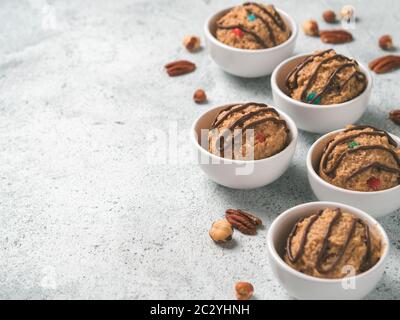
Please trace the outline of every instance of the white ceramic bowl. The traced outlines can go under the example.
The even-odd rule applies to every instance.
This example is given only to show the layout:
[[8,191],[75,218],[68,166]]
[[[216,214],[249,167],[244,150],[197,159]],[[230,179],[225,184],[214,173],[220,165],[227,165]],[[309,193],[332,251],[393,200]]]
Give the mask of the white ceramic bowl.
[[[277,217],[269,228],[267,240],[267,245],[271,268],[281,284],[288,292],[292,296],[299,299],[360,299],[367,295],[376,285],[382,277],[389,250],[389,241],[386,233],[379,223],[368,214],[356,208],[338,203],[330,202],[310,202],[294,207],[284,212]],[[360,218],[378,233],[381,237],[383,246],[383,250],[381,258],[372,268],[362,273],[351,278],[341,279],[322,279],[304,274],[294,269],[285,263],[283,259],[286,242],[288,236],[295,223],[302,218],[325,208],[339,208],[347,212],[351,213]]]
[[372,85],[372,78],[369,71],[363,64],[359,63],[361,71],[366,75],[368,83],[366,89],[357,97],[344,103],[328,105],[320,105],[310,104],[295,100],[288,96],[285,81],[288,74],[295,66],[306,58],[310,54],[302,54],[290,58],[280,63],[274,71],[271,77],[271,84],[274,102],[282,110],[292,117],[299,129],[310,132],[317,133],[325,133],[342,128],[349,124],[355,123],[363,114],[367,108],[370,97]]
[[287,14],[280,9],[276,9],[290,28],[292,33],[288,40],[277,46],[270,48],[258,50],[251,50],[235,48],[224,44],[215,38],[216,27],[216,21],[233,8],[227,8],[209,17],[206,21],[204,27],[206,46],[214,62],[225,71],[229,73],[237,76],[250,78],[259,77],[271,74],[275,67],[282,61],[288,57],[293,53],[298,32],[297,26],[294,20]]
[[[400,208],[400,185],[390,189],[373,192],[365,192],[349,190],[335,186],[325,181],[317,174],[321,157],[324,149],[331,137],[344,129],[340,129],[325,135],[318,139],[311,147],[308,152],[307,159],[307,169],[309,182],[314,193],[319,200],[326,201],[334,201],[344,203],[361,209],[367,212],[373,217],[378,218],[387,215]],[[390,135],[400,146],[400,138],[391,134]]]
[[[280,177],[286,171],[289,166],[294,154],[298,136],[298,131],[293,121],[285,114],[279,110],[277,110],[280,115],[286,122],[290,131],[290,136],[291,140],[288,146],[278,154],[268,158],[257,160],[234,160],[222,158],[211,153],[200,144],[201,129],[209,129],[218,112],[228,106],[221,106],[210,109],[198,117],[194,122],[191,129],[191,138],[200,167],[213,181],[224,186],[237,189],[248,189],[260,187],[271,183]],[[207,135],[202,141],[207,144]]]

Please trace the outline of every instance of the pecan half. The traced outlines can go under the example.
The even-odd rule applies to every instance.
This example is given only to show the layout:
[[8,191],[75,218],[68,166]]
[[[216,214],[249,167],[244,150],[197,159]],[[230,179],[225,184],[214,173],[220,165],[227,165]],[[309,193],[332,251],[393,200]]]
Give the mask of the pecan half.
[[400,68],[400,56],[398,55],[387,55],[375,59],[369,63],[369,68],[376,73],[380,74],[383,73],[389,72],[398,68]]
[[353,38],[352,34],[347,31],[343,30],[322,30],[324,31],[320,31],[320,37],[322,42],[327,43],[336,44],[345,43],[353,40]]
[[389,119],[390,119],[395,123],[399,125],[400,125],[400,109],[396,109],[398,110],[394,110],[389,113]]
[[166,70],[169,76],[174,77],[172,76],[177,76],[189,73],[195,70],[196,66],[195,64],[189,61],[185,60],[177,60],[179,61],[172,62],[165,65]]
[[256,234],[256,227],[263,224],[262,223],[261,219],[254,215],[246,212],[239,209],[227,209],[225,215],[226,219],[230,222],[232,226],[241,232],[245,234],[252,235]]

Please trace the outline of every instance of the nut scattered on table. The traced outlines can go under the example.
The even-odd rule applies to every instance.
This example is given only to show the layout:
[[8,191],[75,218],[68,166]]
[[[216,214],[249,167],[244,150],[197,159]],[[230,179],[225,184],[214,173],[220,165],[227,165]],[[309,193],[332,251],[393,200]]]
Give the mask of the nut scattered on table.
[[400,125],[400,109],[398,109],[391,111],[389,114],[389,118],[395,123],[399,125]]
[[394,70],[400,68],[400,55],[387,55],[375,59],[369,63],[369,68],[376,73],[380,74],[389,72]]
[[343,6],[340,12],[340,17],[348,22],[354,17],[354,7],[350,5],[347,5]]
[[254,288],[252,284],[248,282],[238,282],[235,284],[236,296],[237,300],[248,300],[252,297],[254,292]]
[[217,243],[221,243],[229,241],[232,239],[233,230],[232,226],[228,221],[224,219],[221,219],[214,222],[209,232],[210,237]]
[[226,212],[225,217],[232,227],[247,235],[252,235],[256,234],[256,227],[262,225],[262,220],[256,216],[247,212],[243,211],[239,209],[227,209]]
[[303,24],[303,30],[306,35],[313,36],[318,36],[319,32],[318,23],[314,20],[309,19],[311,20],[306,20]]
[[325,22],[330,23],[335,23],[336,21],[336,14],[335,12],[331,10],[328,10],[323,12],[323,20],[324,18]]
[[353,40],[353,37],[351,33],[347,31],[343,30],[324,30],[320,32],[320,37],[322,42],[326,43],[335,44],[339,44],[348,42]]
[[393,48],[393,44],[392,37],[389,35],[384,35],[379,38],[379,46],[384,50],[392,50]]
[[185,60],[179,60],[166,64],[165,67],[167,72],[169,76],[173,77],[189,73],[195,70],[196,66],[195,64],[189,61]]
[[184,47],[190,52],[194,52],[199,50],[200,49],[200,45],[201,43],[200,38],[194,35],[189,35],[184,37],[183,43]]
[[193,98],[195,102],[201,104],[199,103],[204,103],[207,99],[207,97],[205,91],[202,89],[197,89],[194,94],[193,97]]

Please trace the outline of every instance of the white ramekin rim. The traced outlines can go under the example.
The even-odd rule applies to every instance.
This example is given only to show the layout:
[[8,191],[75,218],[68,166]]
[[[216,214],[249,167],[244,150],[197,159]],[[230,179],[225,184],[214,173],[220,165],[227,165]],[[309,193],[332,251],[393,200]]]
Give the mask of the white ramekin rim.
[[[192,142],[197,149],[203,154],[217,161],[221,162],[225,164],[233,164],[242,165],[246,164],[253,163],[269,162],[274,161],[278,158],[285,156],[290,150],[296,146],[298,137],[298,130],[296,126],[294,121],[285,113],[277,108],[272,106],[287,123],[290,131],[291,137],[291,141],[283,150],[276,154],[270,157],[256,160],[241,160],[229,159],[218,156],[211,153],[200,145],[197,139],[197,136],[195,128],[200,119],[206,114],[211,111],[218,108],[225,107],[223,106],[217,106],[209,109],[200,114],[193,122],[190,131],[191,138]],[[208,127],[203,129],[209,129]]]
[[248,54],[263,54],[279,50],[289,45],[296,40],[298,32],[298,28],[296,23],[292,17],[284,11],[280,9],[275,7],[279,14],[283,15],[290,25],[291,30],[291,34],[289,38],[284,42],[276,46],[270,48],[262,49],[244,49],[232,47],[225,44],[221,42],[214,37],[210,31],[209,26],[211,20],[222,13],[231,9],[235,7],[228,7],[210,15],[206,20],[204,26],[204,32],[206,36],[213,44],[222,48],[230,51],[243,53]]
[[372,86],[373,82],[371,74],[367,67],[362,63],[358,61],[357,62],[360,68],[367,78],[367,86],[363,92],[358,96],[348,101],[342,103],[326,105],[321,105],[311,104],[299,101],[294,99],[290,97],[281,90],[277,84],[276,78],[282,67],[293,60],[297,59],[301,57],[306,57],[311,55],[312,53],[304,53],[292,56],[285,60],[280,63],[274,70],[271,76],[271,89],[283,99],[297,107],[317,109],[328,109],[343,108],[348,107],[355,103],[366,95],[370,93]]
[[[332,131],[328,133],[323,135],[312,144],[308,151],[306,161],[307,172],[316,180],[325,187],[334,191],[339,192],[360,196],[369,196],[372,194],[385,194],[397,191],[400,191],[400,185],[388,189],[377,191],[358,191],[345,189],[334,185],[329,183],[321,178],[317,173],[313,167],[312,162],[312,156],[316,146],[323,140],[328,136],[336,134],[346,129],[337,129],[339,130]],[[388,133],[396,142],[400,144],[400,138],[393,134]]]
[[355,213],[362,218],[363,222],[368,222],[368,225],[373,225],[379,233],[383,246],[383,251],[379,260],[376,264],[366,271],[354,276],[355,280],[361,280],[370,274],[377,271],[380,266],[386,262],[388,256],[390,244],[389,239],[386,232],[379,222],[370,215],[363,211],[357,208],[337,202],[323,201],[318,201],[314,202],[311,202],[300,204],[289,209],[280,214],[273,222],[268,230],[267,241],[268,250],[272,259],[288,272],[297,277],[307,281],[321,283],[327,283],[331,284],[340,283],[345,278],[329,279],[320,278],[308,275],[296,270],[288,265],[278,253],[273,243],[273,232],[282,221],[285,216],[290,215],[293,210],[301,208],[305,209],[308,207],[314,206],[318,204],[322,209],[328,207],[337,207],[349,211],[349,213]]

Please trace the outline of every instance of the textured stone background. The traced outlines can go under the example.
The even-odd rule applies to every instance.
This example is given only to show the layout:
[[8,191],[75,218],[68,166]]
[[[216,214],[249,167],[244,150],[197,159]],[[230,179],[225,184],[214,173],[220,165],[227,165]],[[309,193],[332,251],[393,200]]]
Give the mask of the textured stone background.
[[[255,285],[257,299],[285,299],[289,297],[272,275],[266,255],[266,234],[271,221],[282,211],[300,203],[315,200],[306,181],[305,158],[308,148],[318,135],[301,133],[293,164],[280,180],[269,186],[251,191],[232,190],[213,184],[189,159],[188,129],[195,118],[209,107],[234,101],[256,101],[272,103],[269,77],[249,80],[236,78],[221,71],[210,59],[204,50],[196,54],[189,54],[181,47],[181,40],[188,33],[202,34],[203,20],[216,10],[240,1],[198,1],[176,0],[128,1],[55,1],[35,0],[25,1],[1,0],[0,5],[0,253],[0,298],[57,299],[61,298],[234,299],[233,285],[236,280],[249,280]],[[366,62],[382,54],[376,43],[383,32],[398,36],[400,3],[394,0],[364,1],[283,1],[273,1],[300,22],[311,17],[319,18],[324,8],[339,10],[343,4],[355,4],[360,20],[354,32],[355,42],[334,47],[342,53]],[[221,217],[227,207],[238,207],[256,212],[263,218],[266,228],[253,238],[235,233],[235,242],[228,248],[217,246],[208,238],[208,229],[212,221]],[[382,127],[399,136],[400,129],[386,119],[388,110],[400,106],[399,75],[399,71],[375,77],[372,99],[368,110],[360,122]],[[392,247],[384,278],[368,298],[400,298],[400,210],[381,220],[388,233]],[[199,66],[195,73],[178,78],[168,78],[162,65],[178,58],[188,58]],[[306,37],[300,31],[296,54],[326,47],[318,39]],[[197,87],[204,87],[210,98],[209,105],[196,106],[190,97]]]

